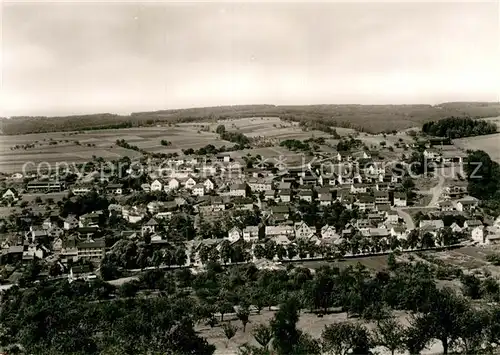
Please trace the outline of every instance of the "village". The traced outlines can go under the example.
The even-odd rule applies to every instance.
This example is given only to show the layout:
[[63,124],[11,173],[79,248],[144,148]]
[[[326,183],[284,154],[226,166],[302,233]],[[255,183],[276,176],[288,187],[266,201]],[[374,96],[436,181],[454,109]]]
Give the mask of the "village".
[[[303,165],[289,167],[278,159],[258,157],[232,158],[230,152],[212,156],[175,158],[165,161],[149,161],[139,166],[141,171],[148,171],[129,183],[139,169],[137,164],[132,168],[130,162],[123,178],[121,170],[101,176],[98,169],[65,180],[54,176],[40,180],[35,172],[27,176],[17,173],[5,178],[2,202],[4,206],[22,206],[20,215],[10,215],[2,220],[2,265],[30,264],[35,259],[43,261],[47,276],[92,279],[99,273],[102,261],[133,259],[133,262],[114,262],[113,267],[130,271],[156,267],[202,268],[210,261],[233,263],[257,262],[262,267],[277,267],[284,262],[311,260],[324,260],[436,249],[453,246],[477,244],[484,245],[497,243],[500,239],[500,219],[487,224],[478,208],[479,200],[468,195],[461,177],[464,154],[448,154],[441,144],[416,140],[410,149],[422,148],[426,164],[435,168],[426,174],[435,178],[437,185],[441,184],[440,170],[450,166],[458,172],[447,186],[435,186],[428,191],[418,191],[413,181],[422,178],[413,176],[409,154],[402,154],[400,160],[384,160],[383,153],[367,150],[327,153],[317,152],[321,160],[302,157]],[[418,196],[432,193],[432,200],[419,203]],[[23,196],[32,196],[31,207],[23,200]],[[12,267],[3,270],[7,280]],[[131,244],[135,252],[124,255]]]

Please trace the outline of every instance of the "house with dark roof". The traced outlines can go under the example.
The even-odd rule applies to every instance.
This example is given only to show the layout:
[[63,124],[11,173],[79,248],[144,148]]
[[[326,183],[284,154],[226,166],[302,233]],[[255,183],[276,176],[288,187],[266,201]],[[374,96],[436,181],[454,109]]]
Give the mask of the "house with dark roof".
[[89,238],[83,241],[77,242],[76,246],[78,259],[84,259],[92,261],[97,262],[101,261],[105,255],[105,242],[104,238],[94,240]]
[[291,199],[292,194],[291,190],[280,190],[279,193],[279,197],[281,201],[281,202],[288,203],[292,200]]
[[312,202],[313,198],[313,191],[309,190],[302,190],[298,192],[298,195],[299,199],[304,200],[308,202]]
[[406,207],[407,205],[407,197],[406,193],[400,192],[395,192],[394,194],[393,201],[393,205],[396,207]]
[[238,183],[230,186],[229,196],[237,196],[246,197],[247,195],[247,184],[245,183]]
[[145,233],[150,233],[152,234],[156,232],[158,226],[158,222],[153,218],[151,218],[148,222],[143,225],[142,225],[141,229],[142,235],[147,234]]
[[479,201],[477,198],[470,196],[465,196],[457,201],[456,205],[456,209],[461,212],[466,212],[473,211],[479,205]]

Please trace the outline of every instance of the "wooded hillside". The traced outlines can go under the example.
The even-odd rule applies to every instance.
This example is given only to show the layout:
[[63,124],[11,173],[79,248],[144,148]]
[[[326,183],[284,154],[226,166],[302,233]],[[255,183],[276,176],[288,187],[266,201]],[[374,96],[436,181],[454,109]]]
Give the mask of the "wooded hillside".
[[131,115],[116,115],[107,113],[99,114],[57,117],[15,117],[8,119],[0,119],[0,128],[2,133],[8,135],[48,132],[134,127],[166,123],[193,122],[200,121],[258,116],[278,116],[283,119],[300,122],[320,123],[340,127],[352,128],[368,132],[375,133],[399,130],[421,125],[426,122],[433,121],[453,116],[478,118],[500,116],[500,103],[461,102],[459,103],[444,103],[436,106],[428,105],[319,105],[297,106],[249,105],[209,107],[132,113]]

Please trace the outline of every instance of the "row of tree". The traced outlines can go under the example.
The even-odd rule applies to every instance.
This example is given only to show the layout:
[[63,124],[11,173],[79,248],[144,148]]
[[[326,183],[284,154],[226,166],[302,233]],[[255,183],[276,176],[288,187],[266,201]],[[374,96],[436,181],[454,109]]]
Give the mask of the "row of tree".
[[457,138],[482,135],[491,134],[496,133],[497,129],[496,124],[488,121],[473,119],[469,117],[451,117],[435,121],[425,122],[422,127],[422,131],[427,134],[434,136],[445,137],[453,139]]

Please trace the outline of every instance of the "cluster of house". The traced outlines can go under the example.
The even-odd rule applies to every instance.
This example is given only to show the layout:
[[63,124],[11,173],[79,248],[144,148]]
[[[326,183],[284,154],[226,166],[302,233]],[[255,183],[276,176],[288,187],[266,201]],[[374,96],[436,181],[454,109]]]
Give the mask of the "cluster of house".
[[[261,209],[263,222],[257,226],[247,226],[242,229],[234,228],[229,231],[227,238],[230,242],[271,240],[284,245],[300,240],[307,240],[316,244],[340,243],[357,232],[366,237],[406,239],[408,231],[392,207],[405,207],[409,203],[402,185],[402,172],[391,165],[372,158],[368,152],[361,152],[356,156],[340,154],[334,155],[332,164],[322,165],[314,163],[295,168],[277,169],[247,167],[230,159],[228,155],[217,156],[213,165],[201,164],[195,159],[179,159],[172,161],[167,170],[159,168],[149,176],[149,182],[141,185],[140,190],[146,192],[167,192],[174,197],[167,201],[154,201],[138,205],[110,204],[107,211],[99,211],[79,216],[51,216],[40,226],[32,226],[29,231],[6,238],[2,241],[2,255],[10,259],[26,261],[48,255],[63,261],[82,259],[98,262],[105,256],[106,244],[99,225],[103,215],[121,217],[130,224],[136,225],[131,232],[124,233],[121,237],[133,239],[149,234],[152,244],[161,248],[167,242],[158,231],[159,224],[179,211],[181,206],[188,204],[194,207],[197,222],[201,217],[215,219],[233,211]],[[324,208],[337,202],[349,209],[356,208],[364,212],[364,218],[348,223],[341,231],[330,225],[325,225],[319,231],[302,221],[291,221],[290,216],[294,203],[315,201]],[[25,191],[59,191],[68,189],[75,195],[83,195],[98,187],[101,193],[111,195],[125,195],[129,193],[121,184],[109,183],[96,186],[91,178],[70,186],[58,181],[32,181],[25,185]],[[445,201],[440,202],[441,211],[472,211],[478,204],[478,200],[465,195],[465,191],[457,187],[451,187],[444,190]],[[480,225],[474,226],[475,221],[468,221],[467,225],[460,227],[454,224],[453,229],[468,230],[474,240],[486,242],[485,236],[494,234]],[[443,226],[435,221],[423,221],[419,227],[424,231],[436,234]],[[16,189],[10,188],[3,192],[2,198],[14,200],[20,198]],[[213,242],[207,240],[189,242],[190,253],[201,245]],[[40,241],[50,240],[49,244]]]
[[439,209],[443,212],[450,212],[455,211],[467,213],[473,212],[477,208],[479,204],[479,200],[477,198],[467,195],[467,191],[466,187],[460,186],[448,186],[443,188],[442,195],[441,193],[442,200],[438,202]]
[[423,154],[425,159],[430,162],[442,163],[447,164],[451,164],[455,163],[458,164],[462,164],[464,160],[467,156],[467,154],[457,149],[453,146],[441,146],[439,149],[430,147],[424,150]]
[[[477,219],[471,219],[465,220],[462,226],[458,225],[455,221],[450,227],[453,233],[463,233],[475,242],[481,244],[498,244],[500,241],[500,217],[495,220],[492,226],[487,226],[481,221]],[[444,222],[440,219],[436,219],[432,220],[422,220],[419,224],[419,229],[420,233],[429,233],[435,237],[436,237],[440,230],[444,228]]]
[[324,243],[329,244],[333,243],[338,244],[358,231],[365,237],[387,238],[392,236],[401,239],[405,239],[407,235],[407,230],[400,225],[398,214],[394,211],[388,211],[384,213],[375,213],[368,215],[366,219],[353,220],[342,229],[338,230],[333,226],[329,225],[325,225],[318,229],[314,226],[310,226],[304,221],[295,222],[287,221],[279,224],[269,225],[263,223],[258,226],[248,226],[243,229],[233,227],[228,233],[227,239],[232,243],[242,240],[249,242],[253,242],[261,240],[273,240],[278,244],[287,245],[298,240],[306,240],[318,245]]
[[7,263],[24,262],[30,262],[34,257],[42,259],[48,257],[58,260],[64,263],[81,259],[94,262],[98,262],[104,257],[106,249],[105,240],[99,228],[99,222],[102,211],[98,211],[77,217],[71,214],[64,219],[57,215],[52,215],[44,220],[41,225],[31,225],[28,231],[5,236],[1,242],[2,256]]

